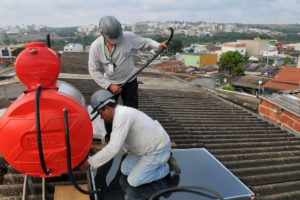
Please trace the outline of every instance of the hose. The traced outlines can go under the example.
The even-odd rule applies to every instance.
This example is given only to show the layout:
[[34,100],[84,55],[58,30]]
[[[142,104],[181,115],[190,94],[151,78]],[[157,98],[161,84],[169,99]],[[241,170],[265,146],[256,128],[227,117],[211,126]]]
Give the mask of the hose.
[[166,193],[170,192],[179,191],[187,191],[194,192],[193,189],[195,189],[205,191],[210,193],[216,196],[218,199],[223,200],[225,199],[218,193],[208,188],[207,188],[200,186],[177,186],[179,187],[174,187],[168,188],[161,190],[158,192],[152,195],[149,199],[150,200],[154,200],[159,197]]
[[78,185],[72,172],[71,154],[70,140],[69,133],[68,117],[68,113],[67,109],[65,109],[63,110],[64,114],[64,118],[65,132],[66,145],[67,157],[67,162],[68,174],[69,178],[76,189],[80,192],[84,194],[91,195],[93,195],[100,191],[88,191],[84,190]]
[[[148,60],[146,64],[142,67],[135,73],[129,77],[128,77],[124,83],[120,85],[121,88],[126,84],[134,77],[136,76],[143,70],[155,59],[164,51],[165,51],[166,47],[162,47],[150,60]],[[169,27],[168,26],[168,30],[172,31],[171,32],[167,41],[166,44],[167,45],[169,44],[173,36],[174,31],[173,28]],[[98,104],[92,111],[91,114],[95,113],[97,110],[97,109],[99,106],[100,105],[108,99],[112,98],[114,95],[113,93],[112,95],[103,101]],[[98,113],[90,120],[92,121],[100,114]]]
[[42,143],[41,138],[40,121],[39,103],[39,99],[41,91],[41,85],[38,85],[36,92],[35,99],[35,114],[36,122],[37,140],[39,155],[41,166],[45,175],[50,175],[50,170],[46,168],[46,166],[43,153]]

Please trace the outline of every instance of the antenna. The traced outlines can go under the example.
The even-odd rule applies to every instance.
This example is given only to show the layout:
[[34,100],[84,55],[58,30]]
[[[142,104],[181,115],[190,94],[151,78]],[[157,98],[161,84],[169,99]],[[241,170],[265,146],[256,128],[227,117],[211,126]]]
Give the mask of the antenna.
[[48,48],[49,47],[50,49],[51,45],[50,38],[50,34],[47,34],[46,39],[46,43]]

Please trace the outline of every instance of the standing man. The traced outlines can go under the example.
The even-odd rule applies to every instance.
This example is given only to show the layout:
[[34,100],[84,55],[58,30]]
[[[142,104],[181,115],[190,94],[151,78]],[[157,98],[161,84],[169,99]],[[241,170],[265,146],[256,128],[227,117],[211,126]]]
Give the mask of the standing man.
[[135,108],[138,108],[138,86],[136,76],[121,88],[118,86],[123,83],[132,75],[136,72],[133,57],[131,50],[138,49],[140,50],[149,48],[155,49],[159,49],[166,46],[166,41],[162,43],[157,43],[156,41],[149,39],[140,37],[130,32],[123,32],[120,22],[114,16],[105,16],[100,19],[99,26],[101,36],[99,37],[92,43],[89,54],[89,72],[95,82],[103,88],[108,90],[116,95],[116,101],[120,93],[124,104],[124,105]]
[[[131,52],[134,49],[146,49],[150,47],[155,49],[159,49],[166,46],[166,41],[160,44],[153,40],[140,37],[130,32],[123,32],[120,22],[114,16],[105,16],[100,19],[99,26],[101,36],[99,37],[92,43],[89,54],[89,73],[97,84],[115,94],[116,102],[118,99],[120,93],[124,105],[138,109],[138,87],[137,78],[135,77],[121,88],[118,86],[123,83],[132,75],[136,72],[134,64],[133,56]],[[105,122],[105,128],[107,133],[105,139],[107,143],[109,140],[112,127],[111,123]]]
[[[111,138],[108,144],[102,149],[82,163],[79,168],[82,170],[87,169],[91,164],[95,169],[105,164],[118,155],[128,152],[126,158],[122,161],[121,168],[122,173],[127,176],[127,180],[130,185],[134,187],[160,179],[166,176],[169,172],[171,170],[178,174],[180,173],[180,169],[176,164],[176,162],[173,156],[171,156],[171,144],[169,136],[159,122],[152,119],[143,112],[133,108],[120,105],[118,105],[114,99],[106,99],[110,96],[110,92],[106,90],[98,90],[91,96],[91,105],[93,109],[96,109],[104,120],[113,124],[112,129]],[[98,105],[100,101],[102,104]]]

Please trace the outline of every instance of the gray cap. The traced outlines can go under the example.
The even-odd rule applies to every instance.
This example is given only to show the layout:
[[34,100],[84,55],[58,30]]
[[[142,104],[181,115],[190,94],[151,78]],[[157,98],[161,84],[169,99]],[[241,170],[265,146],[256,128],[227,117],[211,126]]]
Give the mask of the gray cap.
[[104,37],[106,39],[112,44],[116,44],[120,42],[122,40],[123,36],[122,28],[120,22],[113,16],[106,16],[101,18],[99,24],[99,28],[101,33]]
[[101,109],[110,102],[115,103],[117,102],[113,99],[112,98],[114,95],[110,92],[107,90],[99,90],[95,92],[94,92],[92,96],[91,95],[91,99],[90,103],[94,111],[95,108],[97,111]]

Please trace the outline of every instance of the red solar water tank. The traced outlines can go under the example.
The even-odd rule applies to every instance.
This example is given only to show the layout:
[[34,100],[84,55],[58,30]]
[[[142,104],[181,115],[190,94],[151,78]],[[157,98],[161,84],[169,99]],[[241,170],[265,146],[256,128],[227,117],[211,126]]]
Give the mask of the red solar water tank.
[[[0,120],[0,151],[7,162],[13,167],[24,174],[32,176],[41,177],[57,176],[67,172],[67,160],[64,117],[63,109],[68,109],[68,116],[71,152],[72,168],[76,167],[87,155],[92,143],[92,124],[86,108],[85,101],[82,95],[76,88],[69,84],[61,81],[55,81],[58,75],[56,71],[60,69],[60,63],[59,58],[53,50],[39,44],[33,44],[27,45],[25,50],[19,56],[16,63],[16,69],[19,79],[27,86],[27,90],[15,101],[11,104],[3,115]],[[36,89],[38,84],[42,85],[42,88],[39,99],[40,125],[43,153],[46,167],[49,169],[51,174],[47,176],[43,172],[40,161],[37,140],[37,135],[35,109],[35,103]],[[45,48],[31,54],[28,50],[37,48]],[[50,77],[45,80],[43,79],[47,70]],[[44,54],[40,55],[38,54],[44,50]],[[30,60],[27,56],[32,57],[32,63]],[[25,74],[27,69],[30,75]],[[29,69],[35,69],[34,73]],[[37,71],[40,66],[41,72]],[[20,77],[18,72],[22,72]],[[48,64],[47,59],[49,59],[49,67]],[[56,77],[53,83],[53,77]],[[33,57],[38,55],[39,58]],[[18,67],[22,67],[21,71]]]

